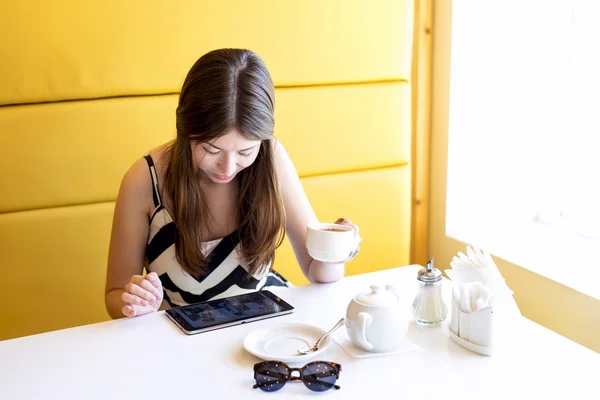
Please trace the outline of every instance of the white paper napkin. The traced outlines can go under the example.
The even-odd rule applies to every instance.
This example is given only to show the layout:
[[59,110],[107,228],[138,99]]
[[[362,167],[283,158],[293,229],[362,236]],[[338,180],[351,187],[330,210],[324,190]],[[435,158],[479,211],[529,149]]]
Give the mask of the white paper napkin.
[[407,339],[405,341],[399,349],[393,351],[377,353],[373,352],[367,352],[360,349],[353,344],[346,331],[344,328],[340,329],[332,335],[333,340],[339,345],[351,356],[355,358],[361,358],[383,356],[392,356],[399,355],[419,350],[421,348]]
[[492,292],[490,288],[480,282],[469,282],[467,283],[458,284],[453,287],[453,297],[459,302],[461,312],[470,313],[490,306],[492,301]]
[[457,285],[462,285],[467,283],[478,282],[490,288],[491,294],[491,302],[487,304],[493,304],[497,312],[501,314],[500,318],[514,318],[522,315],[513,297],[514,292],[507,286],[505,280],[488,252],[484,252],[477,248],[473,249],[467,245],[467,255],[460,252],[455,256],[450,264],[452,268],[445,271],[446,275]]

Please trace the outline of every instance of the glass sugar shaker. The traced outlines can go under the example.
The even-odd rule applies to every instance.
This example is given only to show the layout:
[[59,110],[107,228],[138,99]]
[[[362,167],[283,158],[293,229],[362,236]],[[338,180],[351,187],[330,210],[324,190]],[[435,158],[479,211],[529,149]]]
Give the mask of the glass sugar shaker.
[[417,295],[414,300],[412,309],[415,320],[420,326],[435,326],[442,322],[447,317],[447,308],[442,296],[442,272],[434,267],[434,260],[430,259],[426,267],[419,270],[417,278],[419,285],[419,290]]

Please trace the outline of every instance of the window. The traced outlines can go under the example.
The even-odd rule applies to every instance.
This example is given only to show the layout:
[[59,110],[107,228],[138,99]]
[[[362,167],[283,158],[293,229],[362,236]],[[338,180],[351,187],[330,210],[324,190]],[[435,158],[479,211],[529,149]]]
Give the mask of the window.
[[[502,258],[600,299],[600,207],[600,25],[596,20],[600,14],[600,2],[559,0],[553,1],[530,0],[480,1],[453,0],[452,32],[446,228],[448,236],[481,247]],[[586,280],[573,271],[588,267],[590,274]]]

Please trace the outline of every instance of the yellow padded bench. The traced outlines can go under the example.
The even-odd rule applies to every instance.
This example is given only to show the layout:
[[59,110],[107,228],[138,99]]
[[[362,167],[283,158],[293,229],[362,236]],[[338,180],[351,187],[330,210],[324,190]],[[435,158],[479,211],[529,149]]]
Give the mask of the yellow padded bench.
[[[175,136],[174,113],[179,89],[188,69],[201,54],[218,47],[245,47],[256,51],[266,61],[276,84],[276,135],[287,147],[318,217],[326,222],[345,216],[360,224],[363,241],[360,255],[348,265],[348,275],[408,264],[410,244],[411,132],[410,78],[413,6],[411,1],[383,0],[358,5],[341,0],[323,2],[233,1],[62,1],[58,4],[39,0],[3,5],[0,14],[0,54],[9,55],[0,66],[0,170],[0,248],[3,289],[0,293],[0,340],[107,320],[103,296],[107,254],[114,203],[121,178],[128,167],[148,150]],[[277,254],[275,268],[297,285],[305,283],[287,240]]]

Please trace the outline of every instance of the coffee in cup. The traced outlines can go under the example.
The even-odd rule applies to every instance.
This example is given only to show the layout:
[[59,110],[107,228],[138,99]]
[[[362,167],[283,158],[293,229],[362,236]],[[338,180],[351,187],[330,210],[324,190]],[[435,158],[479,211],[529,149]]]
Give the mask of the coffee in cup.
[[351,226],[327,223],[315,223],[307,225],[307,229],[306,246],[312,258],[319,261],[336,263],[347,259],[355,246],[355,235],[354,230]]

